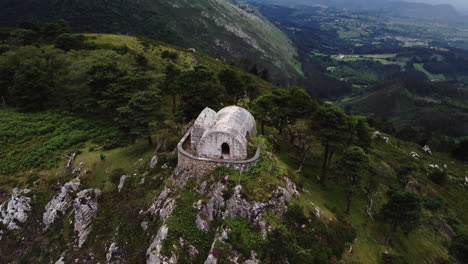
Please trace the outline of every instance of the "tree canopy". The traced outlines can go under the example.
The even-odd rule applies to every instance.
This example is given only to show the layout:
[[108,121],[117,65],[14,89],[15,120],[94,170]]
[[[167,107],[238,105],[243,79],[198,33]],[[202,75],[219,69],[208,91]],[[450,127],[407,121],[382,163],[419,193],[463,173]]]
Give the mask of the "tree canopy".
[[387,237],[386,244],[390,244],[393,234],[400,226],[407,234],[413,230],[420,224],[422,216],[422,208],[420,198],[416,194],[407,192],[395,192],[390,199],[383,207],[381,211],[385,221],[391,223],[391,228],[389,233]]
[[347,202],[347,206],[346,213],[350,214],[351,205],[353,194],[357,193],[362,191],[362,185],[364,181],[366,175],[366,171],[369,165],[369,158],[362,148],[355,146],[349,148],[344,152],[342,156],[337,162],[336,168],[340,178],[339,182],[345,187],[346,196]]

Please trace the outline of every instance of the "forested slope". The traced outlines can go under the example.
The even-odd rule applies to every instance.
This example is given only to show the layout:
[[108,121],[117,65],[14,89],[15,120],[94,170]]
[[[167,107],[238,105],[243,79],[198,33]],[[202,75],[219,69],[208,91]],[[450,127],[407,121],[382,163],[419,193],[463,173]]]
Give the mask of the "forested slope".
[[[0,260],[9,263],[36,262],[63,262],[159,263],[163,261],[190,263],[248,261],[271,263],[334,263],[340,260],[357,263],[451,263],[466,256],[466,165],[444,154],[424,152],[420,147],[374,131],[369,127],[365,118],[347,115],[339,108],[322,104],[310,97],[303,89],[278,87],[202,54],[144,38],[99,34],[79,35],[68,32],[65,24],[58,23],[47,27],[52,30],[19,28],[3,32],[0,60],[1,91],[4,101],[0,114]],[[178,170],[174,148],[196,115],[207,106],[217,110],[232,103],[250,109],[258,122],[259,134],[251,140],[251,145],[263,144],[259,165],[244,173],[221,168],[205,176]]]
[[140,35],[144,35],[189,48],[195,48],[232,63],[243,64],[248,70],[257,63],[259,70],[267,69],[274,80],[285,83],[301,77],[302,73],[296,50],[284,34],[254,9],[244,4],[240,4],[232,0],[205,0],[199,1],[169,0],[151,0],[135,1],[121,0],[115,1],[101,0],[97,1],[85,0],[64,0],[60,1],[48,0],[40,0],[14,1],[7,0],[0,3],[0,25],[13,25],[28,21],[42,24],[62,19],[68,20],[75,30],[83,32],[112,33]]

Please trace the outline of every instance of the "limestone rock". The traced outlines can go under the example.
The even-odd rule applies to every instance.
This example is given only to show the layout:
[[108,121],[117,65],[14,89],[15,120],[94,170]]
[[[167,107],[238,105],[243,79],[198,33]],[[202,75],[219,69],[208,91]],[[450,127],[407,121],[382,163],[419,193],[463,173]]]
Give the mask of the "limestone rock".
[[259,264],[260,262],[257,258],[257,254],[256,252],[252,250],[251,253],[251,257],[250,259],[245,261],[245,262],[242,263],[244,264]]
[[200,230],[207,232],[210,230],[210,222],[218,218],[223,214],[222,210],[225,204],[223,196],[223,192],[226,188],[226,185],[220,182],[215,183],[211,186],[210,199],[205,205],[199,200],[194,206],[198,211],[197,218],[195,223]]
[[163,220],[167,219],[172,213],[175,207],[176,200],[171,197],[170,196],[172,192],[172,190],[168,188],[165,188],[160,194],[157,199],[150,207],[146,212],[150,214],[158,217]]
[[199,254],[199,252],[194,246],[190,245],[189,246],[189,252],[188,250],[190,257],[194,258],[195,257]]
[[[216,219],[230,217],[242,217],[252,224],[256,224],[260,230],[262,236],[266,238],[267,234],[266,228],[266,224],[263,220],[264,215],[268,209],[280,216],[286,214],[288,202],[292,199],[292,196],[287,189],[280,187],[274,192],[271,198],[268,202],[249,201],[243,198],[241,193],[243,189],[241,185],[236,186],[232,195],[227,201],[224,200],[223,193],[226,188],[223,183],[216,183],[212,186],[210,194],[210,199],[205,205],[200,201],[194,204],[194,208],[199,209],[195,223],[199,230],[206,232],[210,230],[210,222]],[[289,187],[293,190],[296,189],[291,186]]]
[[314,213],[317,218],[320,218],[321,216],[321,211],[319,207],[315,207],[314,209]]
[[55,264],[65,264],[64,261],[64,256],[61,256],[60,259],[55,262]]
[[69,192],[76,191],[79,187],[80,183],[79,179],[75,179],[65,184],[61,189],[60,193],[57,195],[46,205],[44,214],[43,215],[43,224],[45,225],[45,229],[48,229],[52,223],[56,220],[59,215],[63,214],[72,206],[73,200]]
[[112,244],[111,242],[110,248],[109,246],[108,253],[106,255],[106,259],[107,263],[111,263],[111,261],[114,256],[117,252],[118,249],[117,244],[118,243],[114,242]]
[[383,136],[381,132],[380,131],[376,131],[372,134],[372,138],[375,139],[382,139],[387,145],[390,141],[390,138],[388,137]]
[[223,192],[226,188],[226,186],[220,182],[218,182],[213,185],[211,189],[210,197],[211,197],[209,201],[201,207],[201,213],[206,220],[212,221],[222,214],[222,208],[224,207],[225,203],[223,196],[222,197]]
[[426,153],[430,155],[432,155],[432,152],[429,146],[427,145],[426,145],[422,148],[422,152],[423,151]]
[[169,229],[166,225],[162,225],[152,243],[148,249],[146,253],[147,257],[147,264],[173,264],[177,263],[177,259],[174,252],[171,257],[171,258],[161,255],[161,251],[163,244],[163,242],[167,237]]
[[242,198],[241,193],[243,186],[239,185],[234,188],[234,193],[230,199],[226,203],[226,210],[223,217],[241,217],[245,219],[251,223],[259,222],[262,218],[262,213],[265,211],[267,204],[261,203],[257,201],[248,201]]
[[415,152],[411,152],[410,155],[411,156],[416,159],[419,159],[420,157],[420,155]]
[[442,171],[444,170],[438,165],[436,164],[431,164],[430,163],[429,168],[434,169],[436,169]]
[[379,131],[375,131],[372,136],[372,138],[377,138],[382,136],[381,132]]
[[412,180],[408,182],[405,187],[405,191],[408,192],[414,193],[420,195],[433,197],[437,195],[436,191],[429,187],[422,184],[415,180]]
[[129,176],[124,175],[122,176],[121,176],[118,187],[118,192],[121,192],[122,188],[123,189],[125,182],[128,177]]
[[155,154],[155,156],[153,156],[150,162],[150,168],[153,169],[155,168],[158,162],[158,158]]
[[31,198],[21,195],[27,193],[31,190],[26,189],[22,190],[19,190],[15,188],[12,193],[11,198],[0,205],[0,223],[6,226],[8,230],[16,230],[20,229],[19,223],[24,223],[28,220],[28,215],[32,209],[30,205]]
[[197,176],[190,172],[190,170],[177,167],[175,171],[172,177],[172,178],[174,185],[175,185],[180,188],[184,188],[187,182],[191,179],[196,177]]
[[290,179],[286,177],[285,176],[286,188],[291,195],[295,196],[299,196],[299,192],[298,192],[296,184]]
[[217,258],[213,255],[216,243],[219,242],[224,243],[228,238],[228,234],[231,230],[228,228],[224,228],[220,229],[218,228],[210,249],[210,253],[204,263],[205,264],[216,264],[217,262]]
[[101,191],[97,189],[87,189],[78,193],[73,205],[75,213],[74,229],[78,234],[78,247],[81,248],[90,232],[92,227],[91,224],[97,214],[98,209],[98,205],[97,201],[100,195],[101,195]]
[[204,232],[208,232],[210,230],[210,226],[209,222],[201,217],[200,214],[197,214],[196,220],[195,223],[198,229]]

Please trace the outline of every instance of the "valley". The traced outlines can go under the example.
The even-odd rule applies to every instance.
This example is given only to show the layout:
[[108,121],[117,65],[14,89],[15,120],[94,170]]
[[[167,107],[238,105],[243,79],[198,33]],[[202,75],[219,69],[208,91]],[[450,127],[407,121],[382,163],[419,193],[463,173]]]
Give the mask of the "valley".
[[[343,84],[335,90],[323,90],[312,82],[303,84],[311,93],[323,97],[332,98],[334,102],[355,114],[362,114],[370,117],[381,116],[388,118],[397,131],[412,126],[428,130],[435,138],[447,136],[462,139],[468,134],[465,123],[467,112],[450,103],[446,104],[441,102],[458,101],[462,104],[468,104],[467,67],[468,53],[464,44],[468,39],[466,26],[454,23],[393,14],[392,9],[348,9],[320,6],[303,5],[299,3],[295,6],[278,1],[275,5],[252,1],[260,12],[283,30],[293,41],[298,48],[303,65],[314,64],[316,73],[305,72],[309,79],[315,78],[319,73]],[[449,120],[455,115],[461,123],[456,124],[456,133],[440,130],[439,122],[440,118]],[[439,143],[435,143],[430,140],[426,142],[438,148]],[[398,90],[399,96],[388,95]]]
[[468,32],[463,15],[449,5],[365,0],[261,0],[250,1],[218,0],[67,1],[7,0],[0,3],[0,263],[129,263],[166,264],[186,263],[289,264],[414,264],[463,264],[468,256],[468,66]]

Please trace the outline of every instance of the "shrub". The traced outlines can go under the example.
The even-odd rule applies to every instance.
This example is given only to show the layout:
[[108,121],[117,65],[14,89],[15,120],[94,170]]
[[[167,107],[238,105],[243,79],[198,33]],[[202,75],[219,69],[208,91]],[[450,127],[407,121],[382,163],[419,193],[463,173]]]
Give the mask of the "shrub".
[[430,180],[437,184],[437,185],[441,185],[445,183],[446,182],[448,177],[446,171],[441,170],[437,169],[434,169],[430,171],[428,177],[429,175]]
[[444,199],[440,197],[425,197],[423,201],[423,203],[424,207],[432,211],[434,211],[442,209],[444,205]]
[[468,259],[468,231],[464,230],[463,230],[453,239],[449,249],[450,253],[457,258],[463,261]]
[[165,59],[176,60],[177,60],[178,56],[178,53],[176,52],[164,51],[163,53],[162,51],[161,58]]
[[229,237],[228,241],[232,246],[246,257],[250,257],[251,250],[255,250],[257,252],[261,252],[265,244],[265,241],[260,234],[259,229],[249,224],[246,220],[242,218],[237,217],[235,218],[227,218],[224,223],[233,230],[229,233]]
[[121,182],[120,181],[121,176],[125,175],[125,171],[123,169],[119,168],[112,170],[110,174],[109,175],[109,180],[116,185],[117,185]]
[[64,51],[77,50],[84,48],[84,43],[86,39],[86,37],[82,35],[77,34],[73,34],[65,33],[67,34],[62,34],[58,36],[55,42],[55,46],[56,48],[64,50]]
[[401,256],[396,255],[388,253],[383,253],[385,254],[382,254],[380,263],[383,264],[407,264],[408,262]]

